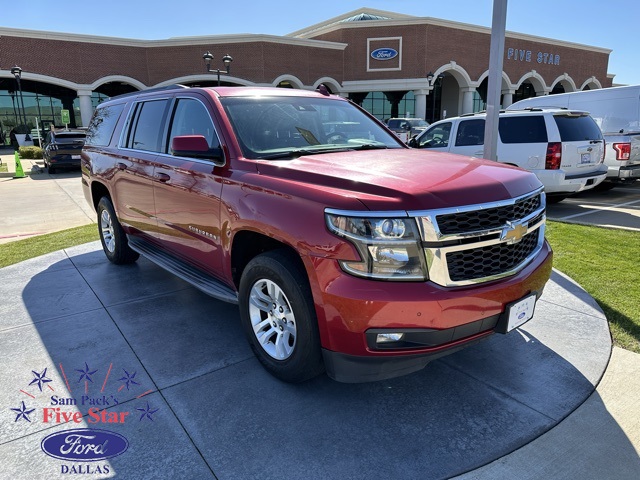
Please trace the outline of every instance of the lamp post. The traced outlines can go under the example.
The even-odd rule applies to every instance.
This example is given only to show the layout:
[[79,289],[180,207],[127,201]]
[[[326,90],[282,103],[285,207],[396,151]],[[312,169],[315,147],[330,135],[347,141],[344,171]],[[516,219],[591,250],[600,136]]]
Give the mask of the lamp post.
[[21,85],[21,75],[22,69],[16,65],[11,68],[11,72],[14,76],[16,80],[18,86],[20,101],[22,108],[22,113],[23,117],[20,117],[20,121],[21,123],[24,116],[24,125],[26,126],[26,114],[23,97]]
[[204,61],[208,72],[217,74],[217,85],[220,86],[220,74],[224,73],[228,75],[230,72],[230,65],[234,59],[230,55],[226,54],[222,59],[223,63],[225,67],[225,70],[215,69],[211,69],[211,63],[214,57],[208,50],[202,57]]

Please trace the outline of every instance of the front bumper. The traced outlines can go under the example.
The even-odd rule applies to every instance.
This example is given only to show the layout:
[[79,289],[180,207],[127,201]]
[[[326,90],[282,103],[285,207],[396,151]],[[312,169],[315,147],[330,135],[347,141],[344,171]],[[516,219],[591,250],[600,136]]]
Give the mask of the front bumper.
[[[546,241],[542,249],[532,262],[515,275],[495,281],[477,285],[445,288],[430,282],[395,282],[373,281],[354,277],[342,272],[335,260],[316,258],[311,280],[323,350],[328,374],[339,381],[369,381],[401,375],[423,368],[429,361],[480,340],[494,332],[507,304],[534,292],[540,295],[551,273],[552,253]],[[418,332],[423,339],[408,348],[390,349],[375,348],[368,338],[379,329],[389,331],[405,331]]]

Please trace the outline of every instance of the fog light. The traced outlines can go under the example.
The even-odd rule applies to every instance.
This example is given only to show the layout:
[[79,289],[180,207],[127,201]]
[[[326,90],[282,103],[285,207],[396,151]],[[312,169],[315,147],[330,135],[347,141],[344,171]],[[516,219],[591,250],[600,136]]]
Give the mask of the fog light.
[[404,335],[404,333],[384,333],[380,334],[377,334],[376,343],[382,343],[397,342],[403,339]]

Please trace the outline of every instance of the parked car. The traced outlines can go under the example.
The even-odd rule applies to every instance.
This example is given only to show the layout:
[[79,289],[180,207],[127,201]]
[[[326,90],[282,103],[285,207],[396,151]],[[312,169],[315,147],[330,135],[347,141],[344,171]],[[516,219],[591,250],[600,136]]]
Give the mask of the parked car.
[[71,168],[80,166],[81,151],[85,141],[86,133],[84,130],[62,129],[60,130],[52,130],[48,132],[43,147],[43,154],[44,162],[50,174],[54,173],[61,168]]
[[389,118],[386,125],[405,143],[412,137],[424,131],[430,124],[421,118]]
[[[97,212],[98,230],[106,257],[115,264],[134,263],[140,253],[215,298],[239,304],[240,320],[254,353],[269,372],[287,382],[300,382],[325,371],[336,380],[348,382],[372,381],[403,375],[423,368],[429,361],[497,333],[507,333],[530,319],[551,271],[552,253],[545,239],[545,195],[536,176],[520,169],[458,156],[411,150],[364,110],[342,98],[325,93],[275,88],[232,87],[200,88],[153,89],[113,98],[98,105],[89,127],[82,155],[82,179],[85,197]],[[120,281],[127,282],[127,270]]]
[[620,183],[627,183],[632,182],[640,178],[640,85],[575,92],[539,97],[534,97],[514,103],[509,109],[537,108],[552,105],[556,107],[588,111],[601,129],[606,143],[605,163],[609,169],[605,181],[601,186],[605,188],[611,188]]
[[[603,164],[604,150],[604,139],[597,125],[587,112],[553,108],[505,111],[499,114],[499,133],[497,149],[497,160],[502,163],[517,166],[535,173],[544,186],[548,201],[557,202],[574,193],[593,188],[605,179],[608,168]],[[451,118],[434,123],[424,132],[409,142],[409,146],[432,151],[447,152],[482,158],[484,153],[484,134],[486,113],[475,113]]]

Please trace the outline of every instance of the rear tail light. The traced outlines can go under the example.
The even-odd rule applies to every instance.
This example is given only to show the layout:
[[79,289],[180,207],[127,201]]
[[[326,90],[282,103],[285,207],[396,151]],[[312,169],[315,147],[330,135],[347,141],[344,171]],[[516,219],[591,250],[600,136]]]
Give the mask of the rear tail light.
[[629,160],[631,151],[631,143],[613,143],[613,148],[616,152],[616,160],[621,161]]
[[562,150],[562,146],[561,142],[549,142],[548,145],[546,155],[545,168],[549,170],[558,170],[561,164]]

